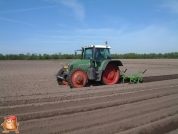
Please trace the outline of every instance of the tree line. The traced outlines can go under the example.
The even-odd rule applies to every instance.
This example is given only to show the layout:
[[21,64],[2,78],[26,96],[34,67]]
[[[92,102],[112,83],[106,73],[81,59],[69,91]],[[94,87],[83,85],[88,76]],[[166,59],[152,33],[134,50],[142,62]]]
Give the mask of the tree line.
[[[28,53],[26,54],[5,54],[7,55],[0,54],[0,60],[41,60],[58,59],[80,59],[81,57],[81,55],[79,54],[76,55],[72,54],[63,54],[59,53],[53,54],[49,55],[51,54],[32,54]],[[141,54],[134,53],[118,54],[111,54],[111,57],[114,59],[178,59],[178,52],[174,52],[170,53],[163,53],[165,54],[160,53],[156,54],[157,53]]]
[[178,52],[173,52],[169,53],[163,53],[165,54],[160,53],[156,54],[157,53],[142,54],[133,53],[119,54],[113,54],[111,55],[113,59],[178,59]]

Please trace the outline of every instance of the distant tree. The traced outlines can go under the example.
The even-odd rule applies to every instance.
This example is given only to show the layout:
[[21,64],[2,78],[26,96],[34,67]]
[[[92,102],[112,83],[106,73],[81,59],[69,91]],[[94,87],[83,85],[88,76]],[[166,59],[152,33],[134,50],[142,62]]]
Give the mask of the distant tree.
[[58,59],[62,59],[62,53],[60,51],[58,54]]
[[118,59],[119,58],[118,54],[111,54],[111,57],[114,59]]
[[32,54],[28,53],[26,55],[26,60],[30,60],[31,55]]
[[157,56],[159,59],[163,58],[163,54],[159,53]]
[[173,55],[173,57],[171,58],[178,59],[178,52],[174,52]]
[[[44,55],[39,54],[39,55],[36,53],[32,54],[28,53],[26,55],[24,54],[5,54],[7,55],[0,54],[0,60],[34,60],[51,59],[79,59],[81,58],[81,54],[75,54],[77,55],[71,54],[63,54],[62,56],[62,53],[58,53],[58,54],[56,53],[51,55],[47,54],[42,54]],[[162,53],[154,54],[156,53],[144,54],[146,53],[142,54],[133,53],[119,54],[111,54],[111,57],[114,59],[158,59],[162,58],[169,59],[178,59],[178,52],[171,52],[173,53],[168,53],[160,54]]]
[[49,54],[43,54],[43,59],[50,59],[50,58]]
[[40,54],[39,53],[38,58],[39,60],[43,59],[42,55]]
[[49,57],[51,57],[51,59],[59,59],[59,55],[57,54],[53,54]]
[[3,54],[0,54],[0,60],[5,60],[5,58]]
[[32,54],[30,57],[30,60],[37,60],[38,59],[38,55],[35,53],[36,54]]
[[18,56],[18,60],[25,60],[26,59],[26,55],[22,54],[19,54]]

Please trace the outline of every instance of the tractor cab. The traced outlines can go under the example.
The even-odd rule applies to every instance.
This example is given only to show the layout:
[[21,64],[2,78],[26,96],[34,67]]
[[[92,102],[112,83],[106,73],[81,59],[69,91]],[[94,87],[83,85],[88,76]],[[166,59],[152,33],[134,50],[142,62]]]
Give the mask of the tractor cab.
[[92,60],[90,59],[98,61],[101,60],[111,59],[110,50],[111,47],[110,46],[98,45],[93,46],[95,45],[90,45],[88,46],[82,47],[82,48],[81,50],[77,50],[76,49],[75,54],[77,54],[77,51],[82,51],[81,58],[83,60]]
[[96,46],[92,45],[89,45],[91,46],[86,46],[82,48],[82,54],[81,58],[87,60],[85,59],[90,59],[98,61],[106,59],[111,59],[110,50],[111,47],[109,46],[95,45]]
[[[76,49],[75,54],[77,54],[77,51],[82,51],[81,54],[81,60],[76,63],[76,64],[81,63],[83,63],[82,66],[83,64],[83,69],[87,71],[90,67],[91,70],[91,68],[95,68],[95,70],[99,70],[103,69],[101,68],[103,63],[107,60],[111,59],[110,48],[111,48],[110,46],[100,45],[89,45],[87,46],[81,48],[83,49],[79,50],[77,50]],[[88,66],[84,66],[84,64],[86,65],[90,65]],[[80,65],[82,64],[78,64]]]

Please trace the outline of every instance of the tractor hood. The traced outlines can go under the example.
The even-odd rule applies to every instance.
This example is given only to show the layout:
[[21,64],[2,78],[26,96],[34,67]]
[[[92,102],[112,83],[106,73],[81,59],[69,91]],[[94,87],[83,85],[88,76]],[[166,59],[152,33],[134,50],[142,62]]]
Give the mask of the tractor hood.
[[75,60],[77,61],[72,61],[67,64],[70,66],[76,64],[82,60]]
[[77,61],[73,61],[69,63],[68,62],[69,70],[71,70],[75,68],[80,68],[84,70],[87,70],[90,66],[90,60],[75,60]]

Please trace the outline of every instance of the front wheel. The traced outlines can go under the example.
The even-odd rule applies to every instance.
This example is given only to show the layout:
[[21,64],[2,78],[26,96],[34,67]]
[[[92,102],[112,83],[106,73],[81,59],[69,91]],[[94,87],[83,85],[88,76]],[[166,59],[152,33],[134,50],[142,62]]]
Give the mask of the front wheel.
[[73,88],[80,88],[85,86],[87,82],[87,76],[84,70],[79,68],[80,69],[73,69],[69,75],[68,78],[68,82],[70,87]]
[[116,84],[118,81],[120,76],[119,71],[119,69],[117,65],[113,64],[110,63],[110,65],[109,63],[103,73],[102,80],[103,84],[108,85]]

